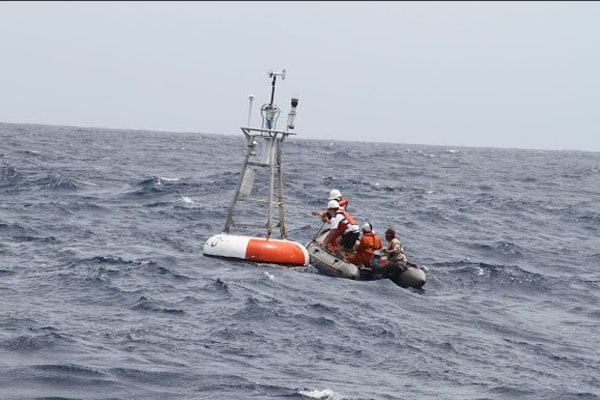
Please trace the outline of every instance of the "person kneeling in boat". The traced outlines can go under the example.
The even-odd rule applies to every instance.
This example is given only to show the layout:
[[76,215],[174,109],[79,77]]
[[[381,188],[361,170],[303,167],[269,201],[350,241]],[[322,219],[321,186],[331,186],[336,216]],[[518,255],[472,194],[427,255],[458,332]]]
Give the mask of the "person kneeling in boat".
[[395,230],[391,228],[388,228],[385,233],[385,237],[388,242],[387,248],[383,249],[382,252],[387,255],[388,261],[388,273],[396,275],[394,274],[400,273],[406,271],[407,267],[407,259],[400,241],[396,236]]
[[[332,189],[329,195],[328,200],[334,200],[338,201],[339,207],[342,211],[345,211],[350,200],[343,198],[341,192],[337,189]],[[328,223],[330,218],[329,214],[325,210],[324,212],[318,211],[312,211],[311,214],[320,218],[323,223]]]
[[337,253],[341,258],[345,260],[345,253],[353,250],[360,235],[360,229],[350,214],[339,207],[338,201],[334,200],[329,200],[327,207],[327,213],[330,217],[329,224],[330,231],[325,237],[322,243],[322,247],[333,253]]
[[374,251],[379,250],[383,248],[381,239],[373,230],[371,223],[368,222],[363,225],[362,230],[363,233],[359,243],[355,249],[356,253],[347,254],[347,261],[359,266],[370,267],[374,256]]

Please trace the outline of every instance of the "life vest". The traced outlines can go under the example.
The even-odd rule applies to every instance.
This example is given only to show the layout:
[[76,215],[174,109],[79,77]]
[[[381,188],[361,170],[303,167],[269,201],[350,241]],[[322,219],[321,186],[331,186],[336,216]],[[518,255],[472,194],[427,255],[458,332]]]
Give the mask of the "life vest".
[[372,232],[364,233],[363,238],[361,241],[361,250],[365,253],[372,255],[374,251],[383,248],[381,238]]
[[341,207],[345,210],[349,202],[349,200],[344,198],[340,198],[338,201],[339,206]]
[[[338,198],[336,199],[333,200],[339,201],[338,202],[340,210],[341,211],[346,211],[346,208],[349,202],[349,200],[348,199]],[[326,212],[322,215],[328,220],[326,221],[330,221],[332,217]]]
[[354,227],[358,228],[355,221],[351,215],[344,211],[337,210],[336,215],[342,215],[343,219],[340,220],[337,227],[337,230],[339,234],[343,234],[346,232],[351,230],[351,226],[356,226]]
[[370,266],[374,255],[374,251],[382,248],[382,242],[380,237],[371,232],[365,232],[358,245],[356,249],[356,253],[347,256],[348,261],[358,265]]

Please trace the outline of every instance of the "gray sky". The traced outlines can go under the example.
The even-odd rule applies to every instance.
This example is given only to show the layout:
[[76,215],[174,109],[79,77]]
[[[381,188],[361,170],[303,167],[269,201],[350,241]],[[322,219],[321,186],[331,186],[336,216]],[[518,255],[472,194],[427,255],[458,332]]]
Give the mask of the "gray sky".
[[276,102],[283,110],[279,125],[282,129],[292,93],[299,96],[297,132],[303,138],[427,144],[552,149],[575,149],[600,151],[600,2],[173,2],[38,3],[0,2],[0,121],[153,130],[237,134],[247,120],[249,93],[256,96],[254,110],[269,99],[269,70],[287,69],[286,80],[278,82]]

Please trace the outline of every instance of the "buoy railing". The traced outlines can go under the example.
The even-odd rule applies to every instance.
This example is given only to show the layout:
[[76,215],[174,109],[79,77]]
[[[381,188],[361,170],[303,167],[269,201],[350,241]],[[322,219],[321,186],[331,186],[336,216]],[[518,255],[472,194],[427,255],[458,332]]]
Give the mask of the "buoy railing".
[[[267,238],[271,236],[275,225],[279,227],[280,237],[285,240],[287,236],[285,221],[283,186],[282,149],[282,141],[290,135],[295,135],[294,132],[260,128],[240,127],[247,140],[247,147],[241,169],[240,175],[232,201],[228,209],[224,232],[229,233],[233,227],[258,228],[266,229]],[[238,202],[267,206],[267,220],[264,225],[237,221],[234,217]],[[256,175],[256,169],[266,168],[268,177],[267,198],[251,197]],[[278,213],[278,222],[274,225],[274,210],[276,206]]]

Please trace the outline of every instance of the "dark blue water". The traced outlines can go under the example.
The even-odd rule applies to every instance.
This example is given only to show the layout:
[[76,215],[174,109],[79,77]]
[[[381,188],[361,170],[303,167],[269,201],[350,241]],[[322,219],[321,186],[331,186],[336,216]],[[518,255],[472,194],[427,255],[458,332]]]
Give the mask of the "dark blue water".
[[323,207],[330,189],[337,188],[351,200],[349,209],[360,223],[369,220],[380,233],[389,226],[396,228],[410,260],[428,269],[429,280],[423,290],[401,289],[389,281],[359,282],[322,276],[311,268],[290,269],[203,257],[203,241],[222,230],[228,205],[235,188],[245,146],[243,134],[229,136],[0,124],[0,399],[600,399],[600,153],[393,145],[289,139],[283,148],[289,238],[306,243],[321,225],[309,212]]

